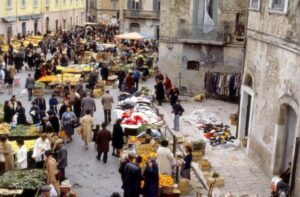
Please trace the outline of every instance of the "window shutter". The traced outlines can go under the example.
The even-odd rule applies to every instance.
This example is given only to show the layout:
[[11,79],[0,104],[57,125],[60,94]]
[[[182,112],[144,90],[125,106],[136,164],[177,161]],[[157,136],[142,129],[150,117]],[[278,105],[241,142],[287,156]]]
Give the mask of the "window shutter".
[[127,5],[128,9],[132,9],[133,1],[134,0],[127,0],[128,6]]
[[139,0],[139,10],[143,10],[143,0]]

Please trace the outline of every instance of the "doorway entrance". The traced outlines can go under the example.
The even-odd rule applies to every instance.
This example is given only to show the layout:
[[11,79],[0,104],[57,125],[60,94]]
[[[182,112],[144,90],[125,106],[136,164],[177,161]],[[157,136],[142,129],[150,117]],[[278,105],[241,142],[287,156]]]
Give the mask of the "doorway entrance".
[[23,22],[22,25],[22,35],[26,35],[26,22]]
[[38,21],[36,19],[34,22],[34,35],[37,35],[38,29]]
[[49,20],[50,20],[48,16],[46,19],[46,32],[50,31],[49,30]]
[[244,84],[242,87],[241,96],[240,106],[239,117],[238,136],[238,139],[243,141],[246,142],[242,144],[245,144],[247,148],[248,146],[248,137],[251,130],[251,123],[253,107],[254,93],[253,89],[252,91],[252,86],[253,84],[251,76],[248,73],[245,77]]

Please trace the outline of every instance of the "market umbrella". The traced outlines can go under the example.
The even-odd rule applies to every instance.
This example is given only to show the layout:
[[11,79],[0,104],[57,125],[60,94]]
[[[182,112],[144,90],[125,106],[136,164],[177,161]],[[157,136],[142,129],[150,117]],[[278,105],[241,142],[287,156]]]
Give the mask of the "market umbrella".
[[133,32],[129,33],[126,33],[115,36],[115,38],[120,39],[136,40],[143,40],[144,38],[144,36],[137,32]]

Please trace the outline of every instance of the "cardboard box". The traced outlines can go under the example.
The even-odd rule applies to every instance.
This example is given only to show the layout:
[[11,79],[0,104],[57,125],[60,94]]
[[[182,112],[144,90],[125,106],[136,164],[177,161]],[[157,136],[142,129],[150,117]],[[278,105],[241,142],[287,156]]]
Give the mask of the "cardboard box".
[[224,187],[225,183],[225,181],[224,176],[223,178],[220,174],[219,177],[217,177],[215,178],[210,175],[210,176],[207,177],[207,184],[210,185],[214,183],[214,187]]
[[193,151],[192,154],[192,160],[194,161],[198,161],[202,160],[203,155],[202,152],[198,151]]
[[210,171],[211,167],[211,165],[209,161],[207,160],[202,160],[198,162],[199,168],[203,171]]

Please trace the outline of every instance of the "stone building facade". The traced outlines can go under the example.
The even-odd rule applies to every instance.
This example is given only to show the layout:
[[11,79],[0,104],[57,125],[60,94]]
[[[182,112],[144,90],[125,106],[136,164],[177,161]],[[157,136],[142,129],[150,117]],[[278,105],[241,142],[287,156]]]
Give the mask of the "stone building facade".
[[160,29],[160,6],[161,0],[123,0],[120,4],[120,16],[121,32],[139,32],[143,34],[147,38],[158,38]]
[[11,35],[15,36],[19,33],[23,34],[27,34],[29,30],[29,32],[37,33],[38,32],[44,33],[48,30],[54,31],[59,29],[63,29],[67,30],[72,28],[73,26],[85,22],[85,8],[86,0],[50,0],[4,0],[0,2],[0,36],[7,37],[7,35]]
[[90,0],[90,18],[95,22],[99,22],[104,21],[109,22],[116,23],[119,18],[120,11],[119,0]]
[[159,53],[159,61],[158,65],[160,69],[164,74],[168,74],[174,84],[187,87],[193,92],[204,91],[204,76],[206,71],[213,71],[225,73],[241,73],[244,56],[244,29],[246,20],[247,0],[165,0],[161,2],[161,21]]
[[288,167],[288,163],[292,162],[292,173],[290,181],[292,188],[293,196],[300,197],[300,139],[300,93],[299,89],[300,79],[300,0],[283,0],[279,1],[271,0],[251,0],[249,12],[247,38],[247,46],[241,99],[238,137],[241,139],[247,138],[247,148],[245,149],[249,156],[259,165],[269,177],[280,174]]

